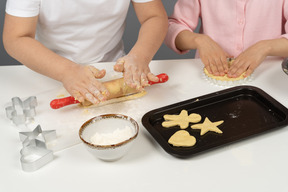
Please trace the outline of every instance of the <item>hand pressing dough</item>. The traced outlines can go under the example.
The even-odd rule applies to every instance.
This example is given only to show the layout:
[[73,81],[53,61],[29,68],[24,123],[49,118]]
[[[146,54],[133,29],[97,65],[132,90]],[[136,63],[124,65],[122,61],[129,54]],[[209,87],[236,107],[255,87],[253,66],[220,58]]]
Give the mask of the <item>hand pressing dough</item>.
[[245,72],[240,75],[239,77],[233,78],[228,77],[226,73],[224,76],[215,76],[209,73],[205,67],[204,69],[204,73],[209,77],[217,80],[224,81],[235,81],[240,80],[246,78],[244,75],[245,75]]
[[168,114],[163,116],[163,118],[167,121],[162,122],[162,126],[168,128],[168,127],[172,127],[178,125],[179,125],[181,129],[184,129],[188,127],[189,126],[189,122],[193,123],[197,123],[197,122],[201,121],[201,116],[198,114],[193,113],[188,116],[188,112],[186,110],[182,110],[180,114],[178,115],[168,115]]
[[212,131],[218,133],[223,133],[217,126],[223,123],[224,122],[223,120],[215,122],[212,122],[206,117],[203,123],[199,124],[196,124],[191,126],[192,129],[199,129],[201,130],[200,135],[203,135],[209,131]]
[[[233,78],[228,77],[226,73],[224,76],[214,76],[212,73],[211,75],[205,67],[204,69],[204,73],[209,77],[217,80],[224,81],[235,81],[240,80],[246,78],[244,75],[245,75],[245,72],[240,75],[239,77]],[[233,63],[234,59],[233,59],[229,61],[228,65],[229,69],[230,67]]]
[[189,132],[188,132],[184,130],[179,130],[181,131],[178,131],[172,135],[168,141],[168,143],[172,144],[173,146],[182,147],[190,147],[195,145],[196,143],[196,139],[195,137],[190,135]]

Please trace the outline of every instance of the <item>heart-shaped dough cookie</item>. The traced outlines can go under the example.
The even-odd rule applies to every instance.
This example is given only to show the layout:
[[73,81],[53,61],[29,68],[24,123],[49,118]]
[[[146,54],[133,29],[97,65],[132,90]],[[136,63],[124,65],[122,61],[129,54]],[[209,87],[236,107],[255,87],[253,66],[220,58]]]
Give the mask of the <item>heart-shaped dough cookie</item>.
[[195,145],[196,143],[196,139],[195,137],[190,135],[188,131],[182,130],[180,130],[178,131],[172,135],[168,141],[168,143],[172,144],[173,146],[182,147],[190,147]]

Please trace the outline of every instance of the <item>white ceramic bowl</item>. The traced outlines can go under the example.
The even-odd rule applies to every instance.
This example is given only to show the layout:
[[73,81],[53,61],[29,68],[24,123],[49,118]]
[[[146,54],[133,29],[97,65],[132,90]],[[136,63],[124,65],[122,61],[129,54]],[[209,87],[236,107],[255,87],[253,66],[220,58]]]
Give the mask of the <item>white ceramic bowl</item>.
[[[120,114],[107,114],[103,115],[97,116],[89,120],[82,125],[79,131],[79,135],[84,144],[88,150],[92,154],[96,157],[102,160],[109,161],[113,161],[121,158],[128,152],[130,148],[137,136],[139,131],[139,126],[135,120],[127,116]],[[97,139],[99,140],[95,139],[97,134]]]

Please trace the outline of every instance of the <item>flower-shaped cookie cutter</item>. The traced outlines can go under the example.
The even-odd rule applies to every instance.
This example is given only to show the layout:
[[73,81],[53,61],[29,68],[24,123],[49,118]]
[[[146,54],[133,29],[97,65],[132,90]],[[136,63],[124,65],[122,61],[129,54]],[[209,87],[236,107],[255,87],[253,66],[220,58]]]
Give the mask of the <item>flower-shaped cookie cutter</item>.
[[23,147],[20,152],[21,156],[20,160],[23,171],[30,172],[35,171],[42,167],[53,160],[54,158],[53,151],[47,149],[46,142],[51,142],[51,141],[56,139],[56,130],[42,131],[40,124],[31,132],[19,132],[20,139],[22,142]]
[[5,108],[6,110],[6,115],[15,125],[24,124],[25,124],[28,119],[34,119],[36,112],[35,108],[37,105],[37,98],[34,96],[32,96],[23,101],[18,97],[13,97],[12,100],[12,106],[9,106]]

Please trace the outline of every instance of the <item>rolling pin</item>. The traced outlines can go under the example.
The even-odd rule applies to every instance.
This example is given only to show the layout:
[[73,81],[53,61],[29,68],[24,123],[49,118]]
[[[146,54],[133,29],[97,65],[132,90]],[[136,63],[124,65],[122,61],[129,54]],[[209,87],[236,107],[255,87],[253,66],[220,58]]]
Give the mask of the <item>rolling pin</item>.
[[[103,84],[109,92],[110,94],[106,101],[102,102],[111,103],[118,102],[127,100],[139,97],[145,95],[146,91],[139,92],[139,90],[130,87],[125,84],[124,79],[125,78],[119,78],[121,79],[117,79],[109,81],[103,82]],[[68,105],[80,103],[80,102],[70,95],[69,97],[55,99],[50,102],[50,107],[53,109],[58,109]],[[163,73],[156,76],[159,78],[159,81],[157,82],[148,81],[149,85],[150,85],[167,82],[169,78],[167,74]],[[92,103],[86,100],[82,103],[82,105],[87,106],[92,105]]]

